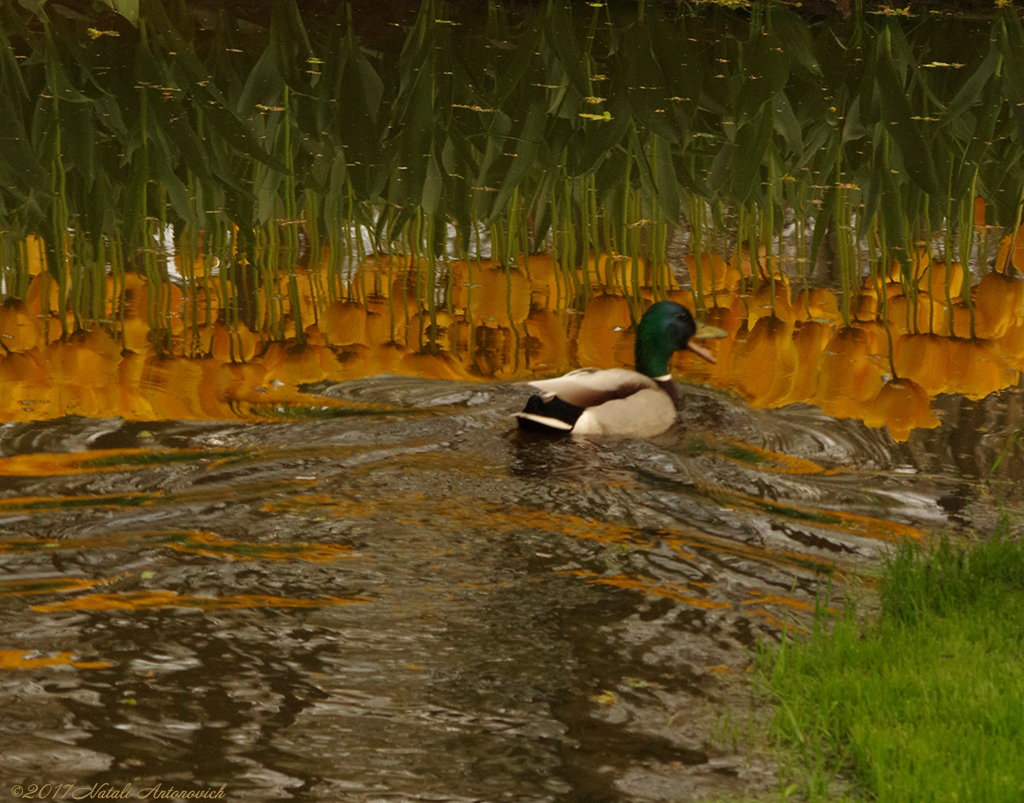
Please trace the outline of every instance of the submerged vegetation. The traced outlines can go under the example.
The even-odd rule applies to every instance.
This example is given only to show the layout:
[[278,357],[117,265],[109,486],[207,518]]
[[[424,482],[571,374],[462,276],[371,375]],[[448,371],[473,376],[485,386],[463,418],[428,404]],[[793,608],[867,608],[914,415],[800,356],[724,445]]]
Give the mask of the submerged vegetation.
[[774,729],[796,755],[793,771],[809,800],[828,800],[835,774],[845,769],[868,799],[880,801],[1017,801],[1024,795],[1024,767],[1019,758],[1024,731],[1024,703],[1019,692],[1024,679],[1020,660],[1024,627],[1024,542],[1010,539],[1005,521],[990,540],[958,547],[943,539],[930,553],[912,542],[902,542],[886,567],[881,588],[881,611],[863,623],[851,606],[839,615],[820,606],[808,641],[783,641],[777,655],[761,658],[767,688],[778,703]]

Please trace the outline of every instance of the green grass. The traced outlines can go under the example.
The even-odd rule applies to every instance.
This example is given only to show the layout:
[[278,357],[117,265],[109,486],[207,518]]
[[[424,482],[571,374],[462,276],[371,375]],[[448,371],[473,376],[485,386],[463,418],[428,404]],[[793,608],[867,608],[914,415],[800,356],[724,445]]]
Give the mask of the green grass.
[[852,781],[856,800],[981,802],[1024,801],[1024,542],[1010,540],[1005,523],[988,542],[956,547],[946,539],[927,552],[911,544],[901,544],[887,564],[881,587],[881,608],[874,620],[865,623],[850,604],[841,615],[827,614],[821,605],[809,638],[786,640],[774,655],[766,651],[759,657],[762,677],[777,705],[772,731],[787,747],[779,755],[796,757],[782,774],[798,781],[791,790],[810,800],[829,800],[830,786],[839,772]]

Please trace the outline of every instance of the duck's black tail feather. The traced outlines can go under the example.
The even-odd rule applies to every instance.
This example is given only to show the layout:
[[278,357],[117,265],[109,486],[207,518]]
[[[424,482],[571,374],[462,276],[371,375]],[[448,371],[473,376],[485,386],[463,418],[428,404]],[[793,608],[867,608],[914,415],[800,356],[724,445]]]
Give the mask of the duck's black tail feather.
[[577,420],[583,412],[584,408],[564,401],[556,396],[548,400],[544,400],[540,395],[532,395],[528,401],[522,413],[515,414],[520,428],[528,431],[545,432],[566,432],[571,431]]

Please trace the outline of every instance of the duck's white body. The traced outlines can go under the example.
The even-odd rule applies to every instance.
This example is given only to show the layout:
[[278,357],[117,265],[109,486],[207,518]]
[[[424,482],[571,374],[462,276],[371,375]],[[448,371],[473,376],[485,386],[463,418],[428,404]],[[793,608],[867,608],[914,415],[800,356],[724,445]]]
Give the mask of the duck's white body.
[[626,437],[651,437],[667,430],[676,420],[677,412],[674,398],[668,388],[672,388],[670,375],[654,379],[638,372],[625,369],[610,369],[600,370],[591,368],[578,370],[556,378],[534,381],[527,384],[539,391],[540,397],[545,404],[556,398],[570,405],[584,409],[572,424],[557,416],[528,410],[515,415],[520,419],[528,420],[540,427],[580,435],[614,435]]

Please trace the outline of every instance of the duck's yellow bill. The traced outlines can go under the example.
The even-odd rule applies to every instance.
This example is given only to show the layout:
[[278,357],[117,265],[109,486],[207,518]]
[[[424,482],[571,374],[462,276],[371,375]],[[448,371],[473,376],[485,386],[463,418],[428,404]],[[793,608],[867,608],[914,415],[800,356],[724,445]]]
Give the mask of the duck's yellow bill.
[[714,355],[705,347],[695,342],[695,340],[700,339],[723,338],[729,335],[724,329],[712,326],[700,325],[696,333],[688,342],[686,348],[690,350],[711,363],[717,363]]
[[728,337],[728,332],[721,328],[709,325],[699,325],[698,330],[693,337],[697,339],[707,339],[724,338]]

